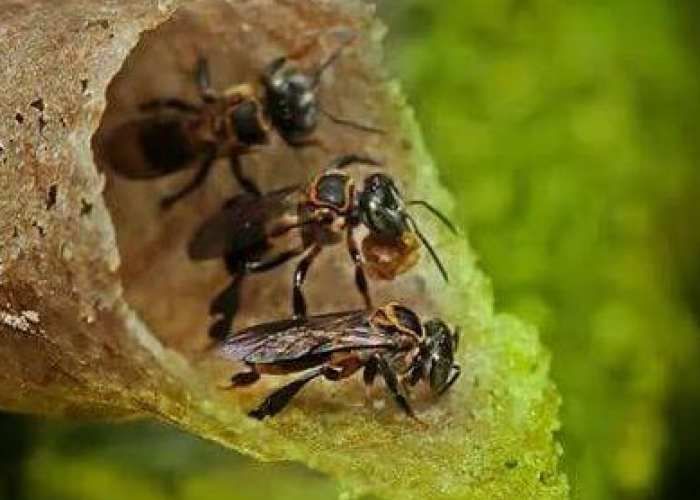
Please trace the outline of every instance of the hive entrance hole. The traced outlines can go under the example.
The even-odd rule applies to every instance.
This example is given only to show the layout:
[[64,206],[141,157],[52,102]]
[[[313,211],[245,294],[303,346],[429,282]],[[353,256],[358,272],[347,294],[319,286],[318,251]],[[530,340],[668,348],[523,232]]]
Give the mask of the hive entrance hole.
[[[131,180],[117,175],[103,158],[105,140],[116,126],[140,117],[139,105],[155,98],[175,98],[194,103],[200,102],[193,73],[197,57],[204,54],[209,61],[214,89],[222,89],[241,82],[256,82],[265,63],[299,45],[299,33],[318,33],[318,24],[329,23],[329,30],[344,26],[342,22],[331,17],[321,19],[318,13],[298,13],[305,8],[302,2],[278,8],[290,10],[288,21],[280,11],[273,21],[264,19],[249,6],[212,1],[196,3],[180,10],[169,20],[143,35],[108,88],[106,110],[94,140],[97,162],[107,176],[105,199],[115,224],[121,259],[120,273],[128,302],[156,335],[168,346],[184,352],[199,351],[209,343],[206,333],[211,322],[209,315],[210,300],[230,281],[221,261],[191,262],[187,256],[187,244],[196,228],[208,217],[217,212],[228,198],[240,192],[224,160],[217,162],[203,187],[168,211],[163,211],[158,204],[163,197],[176,191],[191,179],[197,169],[191,169],[154,180]],[[317,149],[291,150],[274,137],[270,145],[243,158],[245,171],[265,190],[309,181],[334,154],[376,149],[378,138],[328,125],[317,133],[325,147]],[[311,312],[327,312],[362,306],[353,284],[352,269],[342,244],[322,254],[310,273],[306,290]],[[291,280],[295,263],[291,262],[274,271],[247,279],[241,297],[241,311],[235,322],[236,327],[282,318],[291,313]],[[371,104],[372,82],[337,77],[357,63],[357,51],[351,51],[324,76],[323,100],[329,108],[342,111],[351,102],[358,116],[374,117],[364,108]],[[289,30],[288,22],[296,23],[298,28]]]

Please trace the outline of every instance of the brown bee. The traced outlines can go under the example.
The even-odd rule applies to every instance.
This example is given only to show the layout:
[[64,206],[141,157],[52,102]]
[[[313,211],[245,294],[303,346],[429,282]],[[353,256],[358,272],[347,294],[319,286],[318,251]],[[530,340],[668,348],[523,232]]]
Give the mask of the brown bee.
[[[294,318],[306,317],[307,308],[302,289],[308,270],[324,247],[344,241],[355,268],[355,281],[368,309],[372,307],[362,254],[354,238],[354,232],[362,225],[369,231],[368,242],[362,246],[370,253],[372,277],[392,280],[396,275],[407,271],[417,261],[418,239],[424,244],[446,282],[449,277],[436,253],[407,210],[407,205],[418,204],[427,207],[454,232],[454,228],[444,216],[424,201],[405,202],[392,179],[387,174],[375,173],[366,178],[361,191],[357,190],[355,180],[342,169],[356,163],[379,165],[377,160],[361,154],[350,154],[336,158],[308,187],[292,186],[259,196],[244,193],[231,199],[222,210],[203,223],[190,241],[189,256],[196,261],[223,257],[233,281],[211,303],[210,314],[222,316],[209,331],[211,338],[220,339],[228,334],[238,307],[238,297],[241,284],[247,274],[267,271],[297,256],[301,256],[293,276],[292,297]],[[398,250],[382,261],[392,247]]]
[[269,142],[270,131],[274,129],[288,145],[296,148],[319,144],[312,136],[318,125],[320,114],[336,123],[369,132],[381,133],[381,130],[334,116],[323,109],[318,100],[318,88],[323,74],[338,58],[343,50],[355,37],[350,37],[313,71],[306,72],[291,62],[291,57],[279,57],[270,62],[263,71],[259,84],[246,83],[231,87],[219,93],[212,88],[207,61],[200,57],[196,69],[196,79],[201,101],[198,106],[179,99],[157,99],[142,104],[139,109],[146,114],[141,118],[126,123],[116,129],[108,136],[105,151],[106,158],[117,173],[131,179],[152,179],[198,166],[198,170],[190,182],[177,192],[160,200],[162,207],[167,208],[193,191],[204,182],[216,159],[228,158],[231,171],[243,189],[251,194],[260,195],[259,187],[243,174],[240,157]]
[[252,385],[259,380],[262,374],[281,375],[304,372],[300,377],[273,392],[248,415],[259,420],[278,414],[307,383],[320,376],[332,381],[346,379],[362,368],[365,383],[371,386],[377,374],[381,375],[397,403],[411,419],[417,418],[409,402],[409,389],[422,380],[427,383],[435,397],[444,394],[460,376],[460,366],[453,360],[459,339],[458,329],[453,333],[443,321],[436,319],[425,322],[414,312],[399,303],[391,302],[373,311],[359,310],[329,314],[301,319],[289,319],[255,326],[226,337],[218,349],[223,356],[246,363],[251,370],[233,375],[230,383],[233,388]]

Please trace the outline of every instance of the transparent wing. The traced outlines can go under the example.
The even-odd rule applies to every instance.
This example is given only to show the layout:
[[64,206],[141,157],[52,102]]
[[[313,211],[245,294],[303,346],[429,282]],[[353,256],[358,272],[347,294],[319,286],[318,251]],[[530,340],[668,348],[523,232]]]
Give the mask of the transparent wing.
[[251,363],[273,363],[296,360],[306,357],[346,350],[381,348],[390,348],[396,345],[397,339],[369,327],[367,310],[357,310],[312,317],[302,320],[285,320],[254,326],[226,338],[219,349],[222,354],[234,359]]
[[189,243],[188,252],[191,259],[198,261],[221,257],[248,248],[255,247],[264,243],[271,231],[272,226],[277,227],[287,221],[291,225],[296,216],[296,209],[298,186],[290,186],[259,197],[245,193],[237,196],[228,201],[220,211],[205,221],[196,231]]

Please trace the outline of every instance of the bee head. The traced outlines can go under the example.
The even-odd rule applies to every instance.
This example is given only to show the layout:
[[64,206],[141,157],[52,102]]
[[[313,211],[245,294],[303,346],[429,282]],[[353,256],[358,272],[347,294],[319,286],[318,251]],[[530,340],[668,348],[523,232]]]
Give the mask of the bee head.
[[288,64],[287,58],[281,57],[272,61],[263,73],[262,80],[265,96],[266,110],[273,125],[283,139],[288,143],[293,145],[305,139],[314,131],[318,123],[319,108],[317,98],[317,92],[318,80],[312,75],[308,75],[295,66]]
[[365,181],[363,190],[359,198],[359,215],[362,222],[372,233],[392,238],[401,238],[410,228],[404,202],[394,182],[388,175],[381,173],[370,175]]
[[459,366],[454,363],[454,356],[459,340],[459,334],[458,330],[453,333],[443,321],[434,318],[424,324],[426,335],[421,352],[423,375],[434,394],[439,395],[443,393],[449,388],[459,375],[460,371]]
[[415,220],[407,210],[407,206],[418,205],[427,209],[443,223],[451,232],[456,233],[456,229],[446,217],[429,203],[423,200],[413,200],[405,202],[392,178],[382,172],[369,176],[366,180],[358,202],[358,215],[361,221],[369,230],[371,234],[386,240],[394,240],[398,246],[402,241],[408,241],[411,234],[416,236],[427,250],[444,280],[448,282],[448,275],[440,259],[429,241],[419,229]]

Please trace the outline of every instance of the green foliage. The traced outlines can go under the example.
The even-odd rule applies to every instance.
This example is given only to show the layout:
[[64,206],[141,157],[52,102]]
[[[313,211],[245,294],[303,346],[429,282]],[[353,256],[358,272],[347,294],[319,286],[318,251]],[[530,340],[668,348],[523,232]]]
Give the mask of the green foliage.
[[567,463],[575,499],[644,498],[654,491],[665,441],[664,405],[678,369],[691,362],[693,322],[677,296],[676,255],[669,252],[667,233],[670,215],[678,241],[691,245],[686,225],[690,206],[679,206],[698,192],[687,187],[691,178],[697,184],[688,146],[698,141],[688,135],[684,117],[697,116],[696,80],[678,25],[683,14],[661,0],[616,0],[608,2],[561,2],[557,0],[448,2],[412,0],[386,6],[396,30],[392,51],[400,56],[396,64],[427,133],[427,142],[438,161],[444,183],[457,194],[461,212],[486,272],[493,277],[498,307],[536,322],[553,352],[553,373],[564,395],[564,434]]

